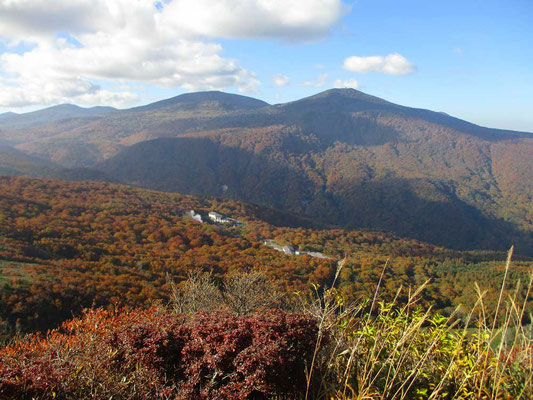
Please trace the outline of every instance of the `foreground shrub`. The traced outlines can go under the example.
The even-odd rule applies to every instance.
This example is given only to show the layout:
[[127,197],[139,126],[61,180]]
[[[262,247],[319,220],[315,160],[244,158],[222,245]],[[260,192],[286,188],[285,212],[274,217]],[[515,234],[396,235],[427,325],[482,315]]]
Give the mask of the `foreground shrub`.
[[251,271],[225,276],[221,282],[217,282],[211,273],[204,274],[194,273],[189,275],[187,280],[180,285],[171,284],[172,291],[170,304],[177,313],[192,313],[200,311],[227,311],[240,316],[276,309],[285,309],[290,308],[290,298],[280,289],[280,281],[276,282],[269,278],[263,271]]
[[239,318],[227,313],[197,314],[185,320],[179,315],[175,315],[163,308],[153,308],[148,310],[127,312],[89,311],[80,319],[75,319],[64,324],[60,330],[53,331],[44,338],[33,335],[0,351],[0,399],[78,399],[82,398],[101,399],[231,399],[268,398],[295,399],[306,389],[305,367],[310,363],[317,336],[316,321],[307,316],[277,312]]

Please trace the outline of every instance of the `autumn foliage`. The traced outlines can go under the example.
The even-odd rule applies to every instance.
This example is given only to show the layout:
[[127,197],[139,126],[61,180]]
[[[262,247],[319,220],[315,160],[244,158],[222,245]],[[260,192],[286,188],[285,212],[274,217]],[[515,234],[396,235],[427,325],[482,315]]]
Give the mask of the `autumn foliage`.
[[[56,328],[62,321],[79,315],[86,307],[111,307],[116,303],[130,307],[149,306],[155,299],[170,300],[172,282],[180,285],[192,272],[211,272],[217,281],[244,271],[263,271],[290,293],[307,289],[310,284],[326,285],[332,281],[337,261],[346,257],[346,264],[336,284],[349,300],[371,296],[384,264],[388,262],[382,285],[383,298],[393,300],[399,287],[418,287],[430,278],[432,285],[422,292],[422,302],[447,315],[459,304],[474,305],[477,298],[473,281],[484,282],[488,290],[486,301],[489,308],[496,305],[499,283],[502,279],[505,254],[490,252],[459,252],[381,232],[355,231],[301,227],[312,222],[274,210],[230,200],[158,192],[105,183],[73,182],[20,178],[0,177],[0,341],[18,334]],[[212,209],[243,222],[240,226],[224,226],[205,223],[201,225],[184,214],[192,208],[205,216]],[[529,259],[516,257],[510,276],[510,287],[520,280],[525,281],[533,265]],[[290,256],[263,245],[266,239],[307,252],[320,252],[332,258],[319,258],[308,255]],[[528,302],[526,320],[533,309]]]
[[146,310],[109,312],[101,309],[88,311],[80,318],[69,321],[44,337],[32,335],[0,351],[0,399],[78,399],[82,398],[103,399],[115,398],[130,399],[245,399],[275,396],[280,399],[292,399],[306,389],[305,367],[310,363],[317,336],[317,323],[313,318],[302,315],[277,312],[241,317],[222,312],[208,314],[200,313],[187,318],[183,315],[176,315],[161,307],[153,307]]

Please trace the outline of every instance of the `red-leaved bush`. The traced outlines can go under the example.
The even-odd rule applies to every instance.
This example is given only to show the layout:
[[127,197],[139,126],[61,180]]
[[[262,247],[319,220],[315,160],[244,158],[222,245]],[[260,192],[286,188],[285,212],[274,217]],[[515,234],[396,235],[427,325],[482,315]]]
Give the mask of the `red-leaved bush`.
[[295,399],[306,391],[305,367],[310,364],[318,334],[316,321],[307,316],[277,312],[240,317],[227,313],[200,313],[190,317],[175,315],[160,306],[145,310],[111,312],[103,310],[88,310],[83,317],[66,322],[60,329],[51,332],[45,337],[32,335],[0,350],[0,399],[175,399],[179,400],[206,399],[256,399],[274,397],[281,399]]

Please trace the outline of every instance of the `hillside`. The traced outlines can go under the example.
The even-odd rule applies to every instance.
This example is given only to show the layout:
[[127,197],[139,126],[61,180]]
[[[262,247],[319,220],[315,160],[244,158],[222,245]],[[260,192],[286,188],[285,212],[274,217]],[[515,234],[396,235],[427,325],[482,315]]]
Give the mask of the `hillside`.
[[[516,244],[518,253],[533,254],[533,134],[484,128],[441,113],[400,106],[352,89],[335,89],[290,103],[270,106],[254,99],[217,92],[192,93],[133,109],[115,112],[96,120],[76,119],[63,120],[19,132],[17,149],[52,161],[65,167],[87,167],[99,169],[111,178],[121,182],[159,190],[229,197],[307,216],[323,223],[358,229],[376,229],[459,249],[506,249],[512,244]],[[2,137],[11,141],[14,135]]]
[[262,101],[248,97],[217,92],[202,92],[198,93],[185,94],[144,106],[113,112],[106,116],[61,119],[42,123],[35,127],[24,129],[0,129],[0,140],[9,140],[21,150],[44,157],[67,167],[81,167],[92,166],[97,162],[116,154],[126,146],[156,137],[174,136],[175,131],[194,130],[208,121],[230,118],[269,105]]
[[[108,306],[118,302],[126,306],[148,305],[155,300],[168,300],[171,282],[181,283],[190,272],[211,271],[217,279],[244,271],[263,270],[290,291],[307,290],[309,283],[330,284],[335,272],[337,260],[346,257],[346,265],[337,282],[340,290],[349,300],[371,295],[384,264],[388,261],[382,293],[385,299],[392,299],[400,285],[407,287],[420,285],[431,278],[432,287],[423,293],[423,302],[444,313],[460,303],[472,306],[477,297],[472,282],[478,280],[488,290],[487,305],[494,304],[503,273],[501,253],[458,252],[388,234],[313,227],[311,221],[263,207],[218,198],[189,196],[151,191],[112,184],[2,177],[0,181],[0,331],[7,337],[17,330],[24,332],[47,329],[91,306]],[[199,223],[186,214],[191,208],[207,219],[207,212],[214,210],[241,222],[236,225]],[[509,279],[524,279],[533,266],[530,260],[517,258]],[[264,244],[269,240],[280,246],[289,245],[303,254],[291,256]]]
[[21,176],[29,176],[54,177],[62,168],[54,163],[32,156],[8,146],[4,146],[0,144],[0,175]]

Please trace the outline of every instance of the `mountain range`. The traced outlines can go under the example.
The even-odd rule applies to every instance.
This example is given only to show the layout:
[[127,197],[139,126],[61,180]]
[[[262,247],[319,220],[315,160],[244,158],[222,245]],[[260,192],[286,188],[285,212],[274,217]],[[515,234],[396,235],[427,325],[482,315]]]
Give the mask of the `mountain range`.
[[515,243],[518,252],[533,254],[533,134],[485,128],[438,112],[401,106],[353,89],[333,89],[290,103],[271,105],[253,98],[219,92],[190,93],[144,106],[121,110],[104,107],[88,109],[65,105],[26,114],[0,114],[0,174],[57,177],[63,179],[106,180],[165,191],[229,197],[302,215],[331,226],[386,231],[458,249],[504,249]]

